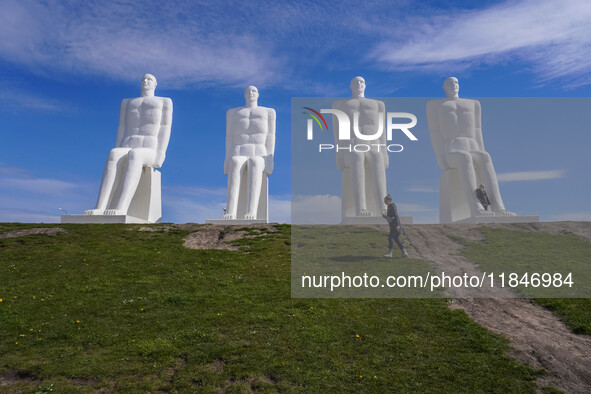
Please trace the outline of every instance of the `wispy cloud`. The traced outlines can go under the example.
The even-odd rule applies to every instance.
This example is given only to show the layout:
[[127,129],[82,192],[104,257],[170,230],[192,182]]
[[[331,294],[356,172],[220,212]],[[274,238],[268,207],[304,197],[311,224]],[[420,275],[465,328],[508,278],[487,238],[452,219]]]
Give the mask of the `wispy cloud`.
[[549,220],[554,221],[591,221],[591,211],[583,211],[579,212],[570,212],[559,214],[549,216]]
[[497,174],[498,181],[501,182],[526,181],[532,181],[554,179],[563,178],[566,172],[562,170],[551,170],[549,171],[537,171],[517,172],[503,173]]
[[172,8],[160,2],[110,2],[107,7],[102,2],[66,3],[50,0],[46,2],[8,0],[0,3],[0,57],[25,66],[38,73],[69,72],[109,76],[116,79],[135,80],[145,72],[151,72],[170,86],[181,86],[199,83],[241,84],[248,83],[264,84],[279,78],[282,62],[271,53],[272,48],[251,34],[238,34],[234,29],[211,29],[208,20],[203,18],[193,19],[190,15],[199,15],[202,8],[185,1]]
[[396,203],[400,215],[406,215],[410,213],[414,213],[431,212],[435,211],[435,209],[423,206],[424,205],[409,203]]
[[71,103],[67,105],[52,98],[48,98],[28,93],[10,88],[4,88],[0,93],[0,105],[3,110],[16,111],[27,110],[31,109],[43,111],[56,112],[63,112],[66,108],[71,107]]
[[481,10],[459,11],[450,10],[445,16],[440,15],[429,18],[411,20],[413,33],[401,43],[400,39],[381,42],[372,52],[371,57],[394,68],[412,68],[441,69],[465,67],[476,64],[504,62],[510,59],[524,60],[533,65],[533,70],[538,73],[540,80],[565,79],[572,85],[581,85],[591,83],[591,4],[586,0],[567,0],[558,2],[553,0],[524,0],[516,2],[510,1]]
[[298,195],[293,197],[292,204],[292,224],[337,224],[341,222],[341,201],[340,197],[332,195],[318,195],[308,196]]
[[[204,223],[208,219],[220,219],[224,212],[223,210],[226,206],[226,188],[213,188],[178,186],[167,186],[163,191],[163,212],[164,220],[179,223],[193,222],[200,223]],[[289,196],[279,196],[269,195],[269,222],[287,223],[291,223],[291,204]]]
[[404,191],[409,192],[429,193],[436,193],[440,191],[436,188],[427,186],[410,186],[412,187],[405,188]]

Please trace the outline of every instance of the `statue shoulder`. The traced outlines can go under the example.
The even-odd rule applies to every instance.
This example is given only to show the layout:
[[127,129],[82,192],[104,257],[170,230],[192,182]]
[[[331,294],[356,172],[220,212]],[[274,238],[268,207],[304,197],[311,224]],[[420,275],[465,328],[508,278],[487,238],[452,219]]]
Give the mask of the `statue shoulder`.
[[427,108],[439,106],[447,99],[434,99],[436,100],[431,100],[427,102]]
[[260,106],[257,108],[261,108],[262,109],[270,115],[275,115],[276,113],[275,109],[268,107],[264,107]]
[[346,99],[344,100],[340,100],[333,102],[332,107],[334,109],[340,109],[345,106],[346,103],[350,101],[350,99]]

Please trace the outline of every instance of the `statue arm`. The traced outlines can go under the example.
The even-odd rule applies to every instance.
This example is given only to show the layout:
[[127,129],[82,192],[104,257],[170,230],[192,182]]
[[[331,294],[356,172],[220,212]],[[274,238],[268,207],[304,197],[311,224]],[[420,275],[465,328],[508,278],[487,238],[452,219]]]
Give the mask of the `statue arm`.
[[[385,169],[389,168],[389,159],[388,152],[386,146],[384,146],[382,150],[380,146],[380,152],[382,155],[384,161]],[[379,143],[382,144],[387,145],[388,141],[387,140],[387,134],[384,129],[384,131],[382,134],[379,139]],[[383,102],[379,101],[379,110],[380,116],[386,117],[385,109],[385,105]]]
[[[335,144],[335,147],[338,146],[339,141],[339,137],[338,132],[339,125],[337,117],[333,113],[332,118],[332,125]],[[336,162],[338,171],[343,171],[345,167],[344,160],[343,152],[339,152],[337,149],[336,154]],[[338,109],[340,110],[338,102],[334,102],[332,108],[334,109]]]
[[121,103],[120,110],[119,124],[118,127],[115,147],[120,147],[123,142],[125,138],[126,130],[125,131],[126,119],[127,105],[129,100],[127,99],[123,99]]
[[475,116],[475,137],[478,145],[481,151],[485,151],[483,141],[482,131],[481,118],[481,106],[479,101],[475,100],[475,106],[474,110]]
[[224,174],[229,174],[229,167],[231,158],[230,153],[231,155],[231,122],[233,114],[233,110],[229,109],[226,114],[226,153],[224,163]]
[[442,136],[441,130],[439,128],[438,110],[436,102],[431,101],[427,103],[426,111],[427,115],[428,125],[431,140],[432,144],[437,160],[439,166],[443,170],[450,168],[445,158],[444,142]]
[[161,123],[159,132],[158,137],[158,146],[156,154],[156,158],[153,168],[160,168],[165,160],[166,152],[169,142],[171,133],[172,117],[173,109],[172,100],[168,98],[163,98],[163,105]]
[[268,131],[265,144],[267,154],[265,158],[265,168],[264,172],[268,175],[272,174],[274,167],[274,157],[275,143],[276,121],[276,113],[274,109],[270,108],[268,112]]

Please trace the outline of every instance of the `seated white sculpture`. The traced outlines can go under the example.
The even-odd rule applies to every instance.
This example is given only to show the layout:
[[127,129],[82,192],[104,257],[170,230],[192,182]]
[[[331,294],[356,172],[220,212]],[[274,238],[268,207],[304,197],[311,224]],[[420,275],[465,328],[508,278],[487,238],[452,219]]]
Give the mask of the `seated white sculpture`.
[[[159,173],[153,169],[162,167],[171,132],[173,106],[170,98],[153,96],[157,83],[156,78],[150,74],[145,74],[141,81],[141,97],[122,100],[115,148],[110,151],[102,178],[96,208],[84,211],[84,215],[127,215],[141,178],[153,182],[159,181]],[[142,193],[150,193],[150,187],[142,187]],[[139,196],[139,200],[147,200],[150,196]],[[157,196],[158,205],[161,199]]]
[[[383,149],[372,149],[366,152],[358,152],[353,149],[339,149],[336,153],[337,169],[342,172],[341,202],[342,218],[344,223],[346,217],[380,217],[385,211],[383,200],[387,193],[386,180],[386,170],[389,166],[389,160],[386,148],[386,133],[382,132],[380,136],[373,140],[360,140],[351,129],[351,140],[341,141],[338,136],[338,128],[336,119],[333,115],[333,125],[335,144],[343,147],[354,146],[358,144],[382,144]],[[366,87],[365,80],[357,75],[350,83],[353,98],[333,103],[333,109],[337,109],[346,113],[350,120],[350,128],[355,127],[354,119],[358,119],[358,129],[361,134],[368,135],[375,135],[380,125],[380,117],[385,117],[385,104],[381,101],[365,98],[364,94]]]
[[[437,159],[438,165],[447,172],[442,174],[440,196],[440,218],[446,218],[441,222],[451,222],[464,217],[505,216],[515,216],[515,214],[506,210],[500,194],[497,178],[490,155],[485,151],[483,142],[481,120],[481,107],[479,101],[470,99],[459,98],[459,81],[454,77],[448,77],[442,85],[447,98],[429,101],[426,108],[429,129],[432,143]],[[475,192],[479,184],[484,184],[488,192],[492,210],[486,210],[477,198]],[[465,213],[459,216],[456,213],[461,211]]]
[[227,205],[226,212],[222,217],[223,220],[267,220],[267,176],[272,174],[274,164],[273,160],[275,145],[276,114],[274,109],[258,106],[259,92],[255,86],[249,86],[245,91],[244,95],[246,103],[244,107],[233,108],[227,111],[226,118],[226,154],[224,164],[224,173],[228,175]]

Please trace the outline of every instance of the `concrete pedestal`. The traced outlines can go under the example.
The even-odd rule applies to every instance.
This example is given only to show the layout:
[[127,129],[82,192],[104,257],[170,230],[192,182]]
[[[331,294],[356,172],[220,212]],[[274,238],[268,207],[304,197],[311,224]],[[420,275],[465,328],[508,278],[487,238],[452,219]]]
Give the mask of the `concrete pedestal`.
[[[161,198],[161,173],[155,169],[150,167],[143,167],[142,174],[139,183],[126,215],[62,215],[62,223],[159,223],[162,217]],[[109,200],[108,209],[114,209],[114,200],[119,196],[121,185],[118,185],[111,193]]]

